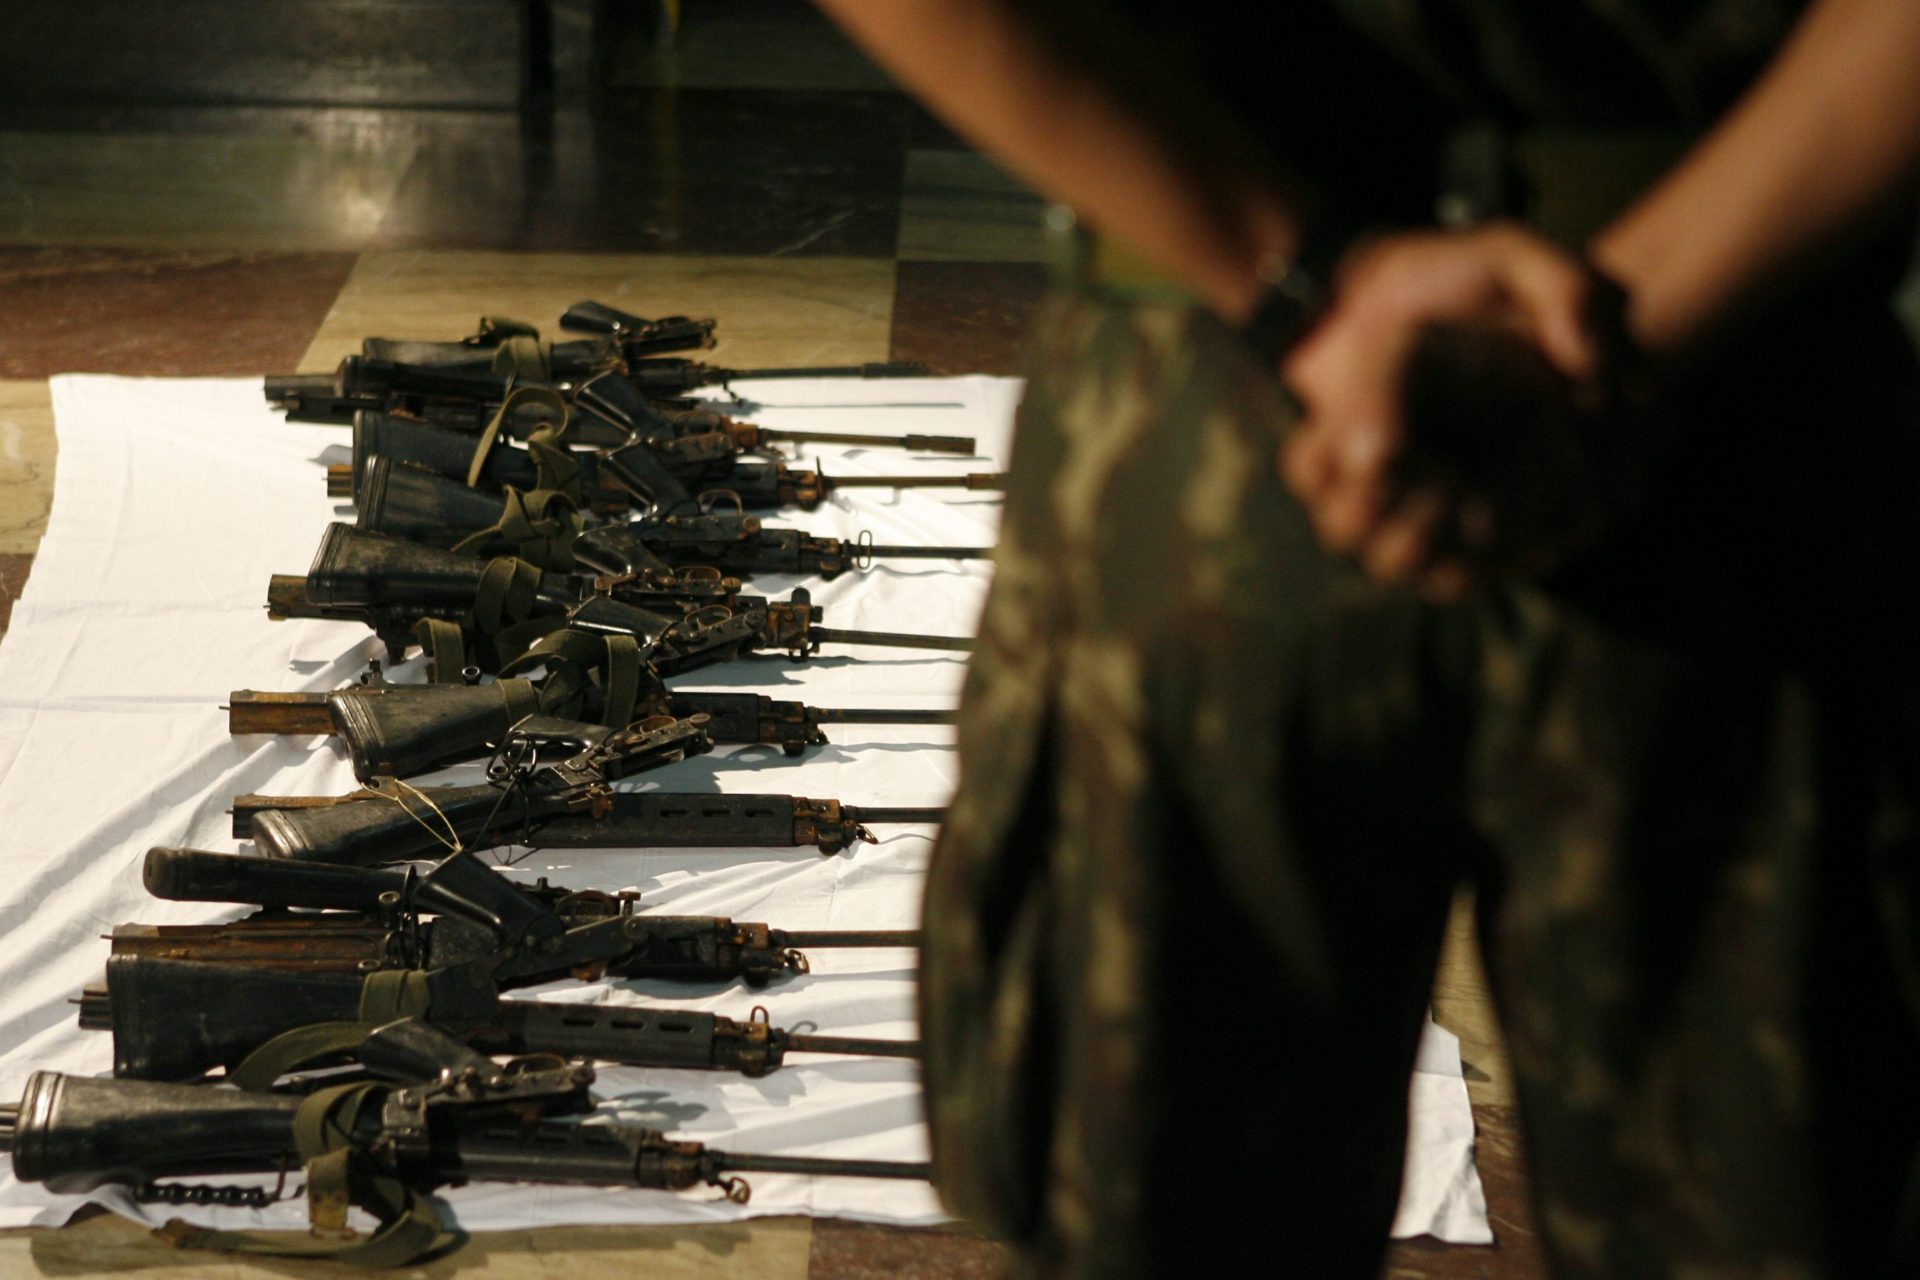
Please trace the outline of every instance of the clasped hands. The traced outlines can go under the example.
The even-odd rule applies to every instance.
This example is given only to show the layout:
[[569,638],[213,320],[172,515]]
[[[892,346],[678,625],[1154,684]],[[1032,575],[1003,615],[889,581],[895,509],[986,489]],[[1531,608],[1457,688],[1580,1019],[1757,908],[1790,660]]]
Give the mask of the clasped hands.
[[1631,456],[1647,433],[1624,427],[1637,414],[1622,398],[1616,353],[1626,347],[1616,292],[1577,258],[1519,225],[1495,224],[1466,231],[1396,235],[1368,243],[1350,254],[1336,277],[1333,304],[1282,364],[1280,373],[1304,411],[1281,448],[1279,468],[1328,550],[1351,557],[1377,582],[1410,585],[1435,601],[1455,600],[1492,573],[1548,574],[1595,541],[1634,487],[1622,481],[1647,459]]

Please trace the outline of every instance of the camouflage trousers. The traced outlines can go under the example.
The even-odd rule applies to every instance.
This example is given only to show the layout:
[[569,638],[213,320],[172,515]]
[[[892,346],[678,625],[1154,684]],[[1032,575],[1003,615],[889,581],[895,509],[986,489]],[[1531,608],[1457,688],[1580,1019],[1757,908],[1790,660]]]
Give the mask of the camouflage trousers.
[[922,1009],[936,1179],[951,1210],[1014,1242],[1034,1274],[1086,1276],[1269,1274],[1332,1280],[1376,1274],[1401,1175],[1408,1076],[1453,891],[1477,888],[1483,944],[1518,1083],[1540,1223],[1556,1276],[1687,1278],[1914,1275],[1919,1107],[1914,935],[1912,673],[1891,687],[1861,669],[1812,676],[1720,614],[1664,545],[1594,589],[1613,610],[1536,589],[1502,589],[1445,609],[1378,586],[1324,553],[1273,471],[1284,398],[1217,323],[1194,311],[1087,296],[1057,301],[1041,326],[1018,432],[995,579],[963,701],[960,788],[936,852],[926,900]]

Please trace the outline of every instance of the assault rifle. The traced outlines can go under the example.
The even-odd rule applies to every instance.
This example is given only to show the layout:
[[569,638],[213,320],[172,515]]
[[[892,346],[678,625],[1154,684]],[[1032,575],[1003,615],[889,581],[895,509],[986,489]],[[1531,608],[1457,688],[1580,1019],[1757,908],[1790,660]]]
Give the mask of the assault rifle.
[[[541,571],[528,562],[507,558],[484,561],[335,523],[329,526],[306,578],[277,575],[270,581],[267,606],[269,618],[314,617],[361,622],[373,629],[397,661],[403,658],[421,621],[492,618],[491,632],[527,619],[548,618],[558,627],[635,637],[656,674],[665,676],[758,651],[777,651],[801,661],[827,643],[950,650],[970,649],[969,638],[826,628],[818,624],[821,612],[804,589],[796,589],[786,603],[737,595],[738,580],[691,572],[583,581]],[[663,604],[678,610],[673,616],[647,608]]]
[[585,795],[525,788],[506,780],[468,787],[372,788],[340,797],[239,796],[233,803],[233,835],[251,841],[268,857],[367,865],[405,861],[445,846],[434,828],[428,802],[446,815],[459,841],[470,849],[516,843],[545,848],[773,848],[814,846],[824,854],[841,852],[856,842],[877,842],[868,824],[936,824],[944,819],[945,807],[872,807],[789,795],[608,792],[589,786]]
[[270,403],[286,411],[290,420],[345,425],[356,412],[369,410],[400,413],[478,427],[490,420],[515,389],[536,386],[554,392],[576,409],[619,423],[619,415],[607,414],[584,389],[592,385],[631,422],[649,417],[645,402],[676,397],[696,388],[758,378],[844,377],[865,379],[921,376],[925,366],[903,363],[746,370],[719,369],[675,358],[645,359],[572,378],[557,370],[496,372],[490,367],[422,365],[366,355],[345,357],[333,375],[297,375],[267,378],[264,389]]
[[[606,516],[634,510],[666,512],[684,511],[700,492],[732,493],[745,508],[761,510],[793,505],[812,510],[834,492],[859,488],[932,488],[996,492],[1004,487],[1004,473],[992,472],[843,476],[790,468],[775,461],[743,457],[733,448],[694,452],[685,442],[665,446],[656,438],[621,438],[597,447],[539,453],[500,437],[484,447],[477,474],[474,461],[484,442],[471,431],[388,414],[361,413],[356,419],[353,462],[327,468],[328,495],[366,505],[376,457],[496,492],[510,486],[525,491],[557,487],[576,507]],[[945,438],[863,437],[875,445]]]
[[374,455],[368,462],[358,501],[356,528],[433,547],[478,555],[517,554],[548,567],[590,569],[604,574],[672,576],[673,571],[709,567],[731,576],[764,573],[812,574],[829,579],[878,559],[977,559],[991,554],[988,548],[894,545],[813,536],[796,529],[767,528],[758,518],[743,513],[704,509],[695,514],[666,515],[589,527],[570,501],[535,512],[524,494],[486,490]]
[[[140,1079],[189,1081],[222,1066],[243,1087],[264,1087],[283,1075],[352,1053],[371,1024],[408,1016],[486,1053],[584,1058],[632,1066],[727,1071],[760,1077],[782,1066],[788,1053],[918,1058],[918,1042],[822,1035],[773,1027],[763,1009],[744,1021],[698,1011],[520,1000],[498,997],[490,976],[479,966],[432,970],[387,970],[369,976],[262,969],[252,966],[117,955],[108,960],[105,985],[88,987],[79,1000],[81,1029],[112,1032],[115,1076]],[[353,1028],[337,1038],[308,1029],[322,1026]]]
[[[744,1204],[751,1192],[739,1172],[925,1179],[925,1164],[723,1152],[631,1124],[580,1124],[552,1117],[590,1110],[593,1072],[587,1065],[526,1069],[505,1067],[409,1020],[374,1029],[358,1051],[363,1064],[400,1084],[354,1083],[303,1096],[35,1072],[17,1105],[0,1105],[0,1143],[18,1177],[64,1192],[84,1191],[106,1183],[129,1183],[137,1200],[267,1206],[276,1194],[258,1186],[157,1185],[160,1178],[246,1171],[281,1172],[304,1162],[313,1242],[305,1249],[289,1240],[206,1230],[175,1219],[160,1234],[178,1246],[322,1256],[379,1267],[404,1264],[450,1243],[422,1189],[472,1180],[683,1189],[705,1184]],[[371,1238],[357,1239],[346,1229],[349,1204],[373,1210],[382,1226]]]
[[[377,679],[330,692],[232,692],[227,706],[230,734],[330,735],[341,738],[357,779],[366,783],[385,776],[404,777],[492,753],[516,723],[541,711],[541,691],[529,680],[509,678],[482,684],[393,684]],[[774,745],[790,758],[828,741],[822,726],[867,724],[924,725],[952,723],[952,711],[815,707],[747,692],[658,690],[640,696],[634,718],[704,716],[707,735],[715,745]]]
[[[699,720],[644,722],[619,730],[534,715],[518,723],[489,771],[490,781],[470,786],[417,789],[400,784],[358,792],[345,803],[293,817],[277,812],[264,813],[248,825],[256,844],[276,856],[351,863],[401,860],[438,845],[449,848],[516,825],[530,831],[568,813],[603,814],[610,803],[609,783],[636,772],[703,753],[712,747]],[[548,764],[537,759],[542,749],[563,757]]]
[[510,881],[463,850],[428,868],[360,868],[158,847],[146,854],[143,876],[149,893],[166,900],[247,903],[264,908],[249,918],[220,925],[118,926],[111,935],[112,954],[250,964],[259,967],[362,974],[378,970],[483,967],[498,990],[570,976],[589,981],[607,977],[711,983],[739,980],[760,988],[777,977],[811,971],[805,949],[919,946],[915,930],[786,930],[723,918],[636,913],[636,895],[570,891],[541,880],[531,885]]
[[363,356],[405,364],[471,371],[501,372],[510,369],[538,378],[579,378],[619,366],[628,360],[669,352],[713,347],[716,321],[677,315],[649,320],[595,301],[576,303],[558,321],[562,330],[596,336],[569,341],[541,342],[536,327],[503,317],[483,316],[475,333],[456,342],[401,340],[370,337],[362,342]]

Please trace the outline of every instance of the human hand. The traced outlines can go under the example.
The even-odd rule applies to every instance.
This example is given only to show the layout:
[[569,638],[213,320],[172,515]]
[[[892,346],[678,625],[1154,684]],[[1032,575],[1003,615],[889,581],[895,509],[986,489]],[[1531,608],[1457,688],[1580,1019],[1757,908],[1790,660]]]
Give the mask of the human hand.
[[1596,277],[1579,260],[1523,227],[1498,224],[1468,231],[1399,235],[1364,246],[1342,266],[1330,310],[1283,364],[1281,374],[1305,411],[1281,449],[1280,473],[1305,506],[1325,547],[1354,558],[1376,581],[1415,586],[1432,599],[1456,599],[1488,568],[1545,569],[1586,536],[1591,519],[1590,432],[1578,426],[1600,406],[1601,345],[1589,321]]

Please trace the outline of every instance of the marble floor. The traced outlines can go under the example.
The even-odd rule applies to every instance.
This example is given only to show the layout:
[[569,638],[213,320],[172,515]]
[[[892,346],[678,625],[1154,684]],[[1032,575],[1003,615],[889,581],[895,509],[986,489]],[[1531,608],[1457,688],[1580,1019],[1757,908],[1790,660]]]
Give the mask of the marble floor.
[[[589,296],[645,313],[718,315],[722,342],[708,359],[731,366],[918,359],[943,372],[1019,373],[1022,329],[1043,289],[1037,199],[930,120],[799,4],[689,5],[675,40],[630,31],[610,54],[610,83],[587,102],[544,113],[344,107],[0,107],[0,626],[31,569],[57,466],[45,379],[60,372],[241,376],[329,368],[365,335],[459,336],[485,311],[549,325],[566,305]],[[759,1220],[747,1226],[498,1233],[411,1274],[517,1277],[628,1275],[754,1277],[998,1277],[1009,1272],[1000,1249],[959,1229],[906,1231],[827,1220]],[[1462,1037],[1498,1245],[1455,1249],[1415,1240],[1394,1247],[1386,1274],[1401,1280],[1539,1275],[1504,1057],[1461,912],[1434,995],[1439,1019]],[[59,1231],[0,1232],[0,1275],[244,1276],[334,1274],[331,1264],[211,1264],[164,1250],[132,1226],[103,1215]]]

